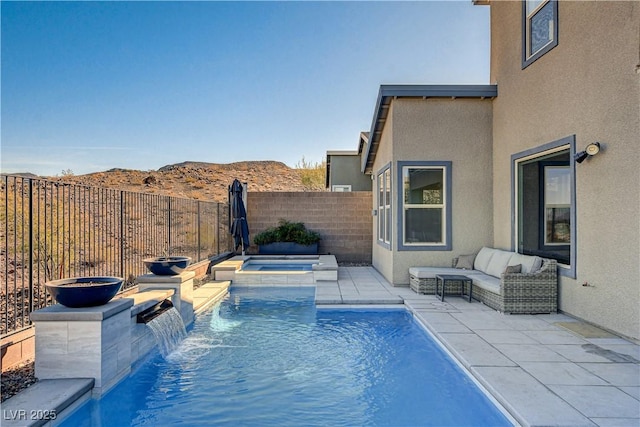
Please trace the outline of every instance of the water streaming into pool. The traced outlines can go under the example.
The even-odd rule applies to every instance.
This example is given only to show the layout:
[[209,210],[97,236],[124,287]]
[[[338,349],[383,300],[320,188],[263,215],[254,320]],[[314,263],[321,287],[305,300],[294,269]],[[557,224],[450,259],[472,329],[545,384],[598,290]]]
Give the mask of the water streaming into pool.
[[232,289],[229,296],[209,313],[198,317],[187,338],[178,349],[164,358],[157,353],[138,367],[135,372],[99,400],[91,400],[65,421],[62,426],[90,426],[94,425],[173,426],[221,425],[238,426],[489,426],[510,425],[508,421],[464,373],[440,349],[405,310],[386,310],[374,311],[316,310],[313,299],[313,288],[243,288]]
[[150,328],[156,339],[160,353],[165,357],[177,349],[187,336],[185,325],[178,311],[173,307],[148,322],[147,325]]

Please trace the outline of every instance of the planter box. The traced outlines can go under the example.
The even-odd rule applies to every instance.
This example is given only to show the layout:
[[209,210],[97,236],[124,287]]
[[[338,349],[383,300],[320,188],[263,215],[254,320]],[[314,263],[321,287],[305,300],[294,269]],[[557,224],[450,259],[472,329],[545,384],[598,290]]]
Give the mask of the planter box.
[[318,254],[318,243],[310,245],[305,245],[289,242],[278,242],[265,245],[259,245],[259,254],[276,255],[309,255]]

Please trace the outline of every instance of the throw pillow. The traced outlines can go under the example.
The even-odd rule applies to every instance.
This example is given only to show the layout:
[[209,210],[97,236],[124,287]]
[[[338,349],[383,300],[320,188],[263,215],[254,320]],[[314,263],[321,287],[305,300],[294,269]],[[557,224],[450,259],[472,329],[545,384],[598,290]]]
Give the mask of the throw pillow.
[[521,273],[522,267],[522,265],[520,264],[516,264],[518,265],[507,266],[504,271],[505,274],[512,273]]
[[475,254],[470,254],[472,255],[460,255],[456,264],[455,268],[462,269],[469,269],[469,270],[473,269],[473,266],[475,258]]

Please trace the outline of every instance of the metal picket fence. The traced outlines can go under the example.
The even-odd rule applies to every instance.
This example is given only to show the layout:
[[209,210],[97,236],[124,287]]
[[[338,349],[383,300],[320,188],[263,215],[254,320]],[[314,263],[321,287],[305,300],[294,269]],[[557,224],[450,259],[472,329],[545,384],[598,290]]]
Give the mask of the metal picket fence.
[[195,263],[230,250],[232,245],[228,229],[228,205],[219,203],[65,183],[43,179],[2,174],[0,193],[0,337],[30,326],[29,313],[52,303],[43,282],[64,277],[89,276],[116,276],[125,278],[124,289],[133,285],[136,276],[146,273],[143,258],[167,255],[190,256]]

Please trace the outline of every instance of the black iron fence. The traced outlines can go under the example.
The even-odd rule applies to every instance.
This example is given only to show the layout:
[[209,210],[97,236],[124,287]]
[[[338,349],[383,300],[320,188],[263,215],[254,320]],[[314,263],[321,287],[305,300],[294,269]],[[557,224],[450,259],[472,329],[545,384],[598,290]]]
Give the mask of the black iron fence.
[[126,278],[123,290],[133,285],[137,276],[146,273],[143,258],[168,255],[190,256],[195,263],[230,250],[232,246],[228,229],[228,206],[224,204],[66,183],[4,174],[1,181],[0,212],[0,293],[0,337],[30,326],[29,313],[52,303],[44,285],[45,281],[66,277],[107,275]]

